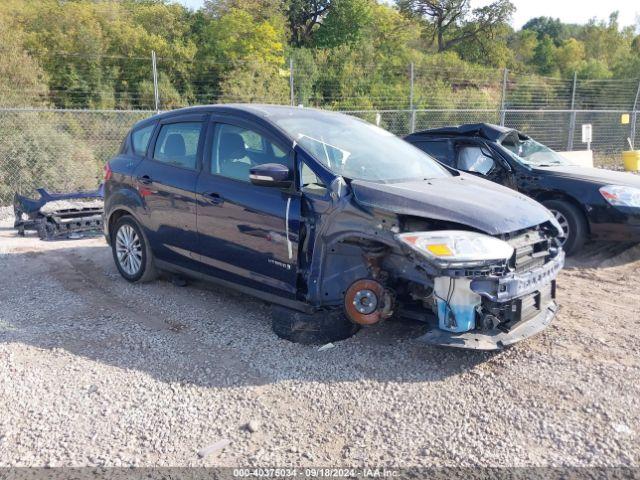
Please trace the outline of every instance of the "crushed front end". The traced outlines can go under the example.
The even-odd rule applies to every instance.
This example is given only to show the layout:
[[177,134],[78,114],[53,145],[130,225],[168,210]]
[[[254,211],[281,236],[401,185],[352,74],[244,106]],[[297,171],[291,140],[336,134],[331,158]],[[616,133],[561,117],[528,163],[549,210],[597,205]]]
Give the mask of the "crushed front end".
[[460,229],[460,225],[425,219],[387,216],[379,218],[374,233],[354,234],[342,238],[328,247],[323,272],[325,276],[320,288],[312,291],[317,297],[323,296],[323,308],[341,305],[346,316],[350,321],[362,326],[373,325],[394,317],[409,318],[429,325],[429,331],[418,339],[434,345],[484,350],[498,350],[539,333],[549,325],[556,313],[556,278],[564,263],[565,255],[558,242],[559,227],[552,220],[506,234],[490,235],[476,231]]
[[496,237],[464,231],[412,232],[399,235],[399,239],[410,247],[416,260],[429,276],[433,275],[433,287],[425,290],[426,296],[421,300],[425,308],[431,307],[438,325],[420,338],[424,342],[437,345],[485,350],[496,350],[533,336],[548,326],[556,312],[556,278],[564,263],[564,253],[558,244],[554,225],[547,224]]
[[22,236],[28,230],[35,230],[41,239],[47,240],[75,233],[101,230],[104,205],[102,187],[94,191],[87,191],[68,193],[50,193],[41,188],[37,190],[40,196],[37,200],[16,194],[14,198],[14,226]]

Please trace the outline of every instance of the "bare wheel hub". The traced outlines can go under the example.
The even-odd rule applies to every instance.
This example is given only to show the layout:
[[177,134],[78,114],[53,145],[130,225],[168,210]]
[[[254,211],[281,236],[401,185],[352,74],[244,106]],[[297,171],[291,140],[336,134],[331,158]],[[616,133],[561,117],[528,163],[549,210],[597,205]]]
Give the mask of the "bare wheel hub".
[[362,279],[354,282],[347,290],[344,297],[344,307],[347,317],[353,322],[362,325],[372,325],[391,315],[392,300],[390,294],[378,281],[370,279]]
[[373,313],[376,309],[378,303],[378,299],[375,293],[368,289],[364,289],[356,292],[354,297],[353,304],[358,312],[365,315]]

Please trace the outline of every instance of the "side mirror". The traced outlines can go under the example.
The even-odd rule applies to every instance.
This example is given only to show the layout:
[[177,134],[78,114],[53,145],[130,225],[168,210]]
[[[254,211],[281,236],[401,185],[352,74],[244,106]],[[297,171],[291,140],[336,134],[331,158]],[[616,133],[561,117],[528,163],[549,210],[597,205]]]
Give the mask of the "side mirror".
[[269,163],[255,166],[251,168],[249,177],[252,184],[259,186],[282,188],[289,188],[292,183],[292,177],[290,169],[282,164],[273,163]]

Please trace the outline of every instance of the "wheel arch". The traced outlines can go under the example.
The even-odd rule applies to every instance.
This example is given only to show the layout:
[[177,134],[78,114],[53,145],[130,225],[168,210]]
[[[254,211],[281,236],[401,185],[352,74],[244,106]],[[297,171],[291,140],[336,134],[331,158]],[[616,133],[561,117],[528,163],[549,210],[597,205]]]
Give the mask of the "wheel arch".
[[592,233],[588,213],[583,204],[570,194],[554,190],[552,191],[544,191],[536,193],[533,197],[537,202],[543,203],[549,200],[553,200],[564,201],[574,206],[580,211],[584,218],[588,234]]
[[367,277],[369,273],[369,268],[364,257],[365,250],[377,247],[385,248],[390,250],[397,246],[393,240],[383,235],[352,230],[348,230],[331,235],[323,244],[323,256],[320,269],[314,273],[318,276],[309,279],[309,301],[315,305],[334,305],[342,302],[342,297],[347,289],[355,280]]
[[121,218],[126,215],[130,215],[139,223],[140,223],[133,213],[129,208],[122,206],[118,206],[113,210],[109,213],[108,217],[105,222],[107,227],[106,234],[108,243],[111,244],[112,231],[117,221]]

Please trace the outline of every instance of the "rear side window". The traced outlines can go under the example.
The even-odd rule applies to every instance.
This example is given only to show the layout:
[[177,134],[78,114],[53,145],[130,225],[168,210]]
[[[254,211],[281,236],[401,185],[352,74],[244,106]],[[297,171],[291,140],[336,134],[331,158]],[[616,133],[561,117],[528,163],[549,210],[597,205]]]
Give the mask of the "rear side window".
[[438,160],[446,164],[451,166],[453,163],[453,153],[451,149],[450,143],[447,141],[423,141],[414,143],[414,145]]
[[155,125],[154,124],[135,130],[131,135],[134,153],[140,156],[145,156],[150,139],[154,129]]
[[202,128],[202,122],[185,122],[168,124],[162,126],[157,139],[153,158],[158,161],[180,167],[184,168],[197,169],[197,154]]

